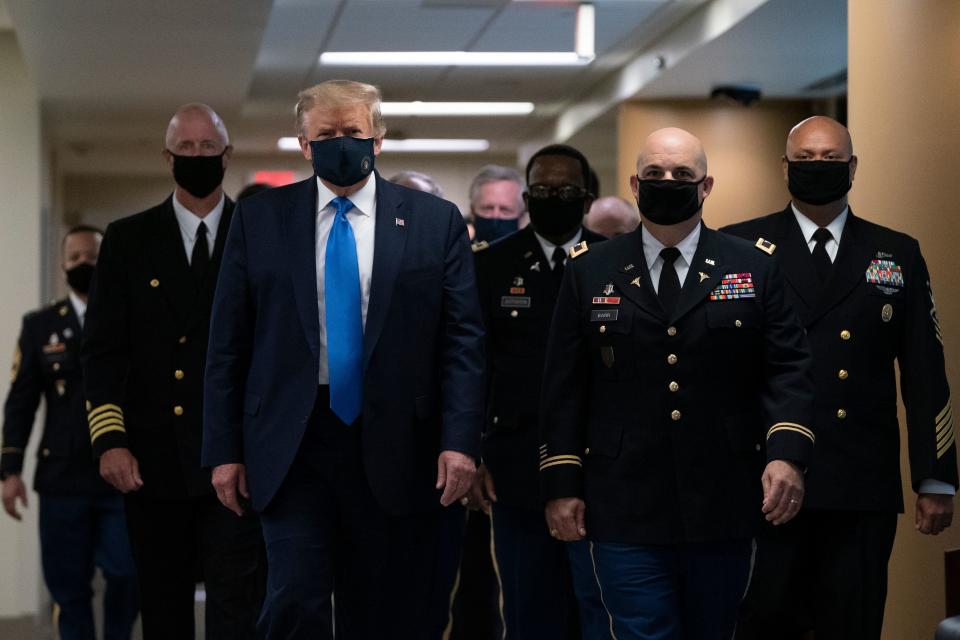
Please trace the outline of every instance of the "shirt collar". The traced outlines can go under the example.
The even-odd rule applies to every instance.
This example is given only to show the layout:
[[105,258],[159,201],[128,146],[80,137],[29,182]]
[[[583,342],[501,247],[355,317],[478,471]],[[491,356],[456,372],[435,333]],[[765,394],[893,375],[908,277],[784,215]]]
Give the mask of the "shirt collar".
[[68,296],[75,312],[82,323],[84,318],[87,307],[87,303],[71,290],[68,292]]
[[[534,231],[534,234],[540,245],[544,253],[544,256],[549,260],[553,260],[553,252],[557,246],[539,234]],[[570,249],[579,242],[582,236],[582,227],[579,228],[574,236],[562,245],[562,247],[565,253],[569,254]]]
[[[358,191],[348,197],[354,206],[350,211],[356,211],[364,215],[372,216],[375,210],[376,196],[376,174],[371,174],[365,185]],[[317,207],[318,213],[324,210],[337,195],[327,188],[319,178],[316,178],[318,190],[318,198]]]
[[212,237],[216,233],[225,204],[225,196],[221,193],[221,198],[217,204],[205,217],[201,218],[191,211],[179,201],[174,193],[172,200],[175,215],[179,226],[184,234],[188,237],[191,242],[195,240],[198,228],[201,222],[205,222],[208,232],[208,237]]
[[[800,211],[792,201],[791,207],[805,241],[809,245],[818,226]],[[849,206],[846,206],[826,227],[830,232],[834,240],[839,243],[849,211]]]
[[[665,246],[657,239],[641,224],[641,235],[644,254],[648,269],[651,269],[661,251]],[[679,242],[676,246],[688,266],[692,264],[699,240],[701,229],[701,224],[697,224],[685,238]]]

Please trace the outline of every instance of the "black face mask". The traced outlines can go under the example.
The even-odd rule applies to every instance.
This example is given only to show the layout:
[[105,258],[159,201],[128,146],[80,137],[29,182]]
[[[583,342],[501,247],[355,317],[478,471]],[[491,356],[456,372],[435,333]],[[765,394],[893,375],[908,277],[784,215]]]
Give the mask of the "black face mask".
[[71,289],[80,294],[86,294],[89,292],[91,283],[95,270],[95,266],[88,263],[81,263],[66,271],[67,282]]
[[222,183],[225,170],[223,166],[223,153],[213,156],[187,156],[174,154],[170,152],[174,160],[173,173],[175,181],[178,185],[196,198],[203,198],[209,195]]
[[312,162],[316,176],[340,187],[347,187],[359,183],[374,170],[374,138],[359,139],[348,136],[342,136],[318,141],[310,141]]
[[847,161],[788,161],[788,188],[791,194],[796,200],[813,205],[824,205],[839,200],[845,196],[851,188],[850,171],[852,159]]
[[639,210],[644,217],[655,224],[668,226],[680,223],[689,219],[701,209],[702,203],[699,198],[699,185],[704,181],[705,177],[695,182],[678,180],[638,179],[638,192],[637,201]]
[[518,219],[497,219],[475,216],[473,222],[475,233],[475,240],[491,242],[517,231],[518,227]]
[[531,223],[537,233],[547,238],[556,238],[574,230],[580,226],[583,220],[585,200],[581,199],[566,201],[557,196],[552,196],[545,198],[538,198],[528,197],[527,204]]

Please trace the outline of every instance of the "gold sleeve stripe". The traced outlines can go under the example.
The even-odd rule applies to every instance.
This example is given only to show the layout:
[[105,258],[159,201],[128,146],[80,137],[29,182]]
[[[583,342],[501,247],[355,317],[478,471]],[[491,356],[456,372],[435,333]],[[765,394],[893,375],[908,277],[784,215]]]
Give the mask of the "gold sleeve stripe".
[[952,423],[949,429],[946,429],[941,433],[937,436],[937,444],[938,448],[943,445],[941,444],[950,438],[953,434]]
[[91,436],[91,443],[96,441],[100,437],[104,435],[109,432],[114,431],[125,432],[125,430],[122,426],[116,425],[103,429],[95,435]]
[[946,431],[948,427],[952,425],[952,411],[943,419],[939,421],[936,426],[936,431],[939,437],[942,433],[942,432]]
[[0,453],[7,454],[22,454],[24,451],[24,449],[16,447],[0,447]]
[[574,455],[554,455],[556,456],[551,456],[544,459],[540,462],[541,467],[546,464],[550,463],[554,461],[563,460],[570,460],[578,462],[581,462],[581,457]]
[[107,430],[110,430],[115,427],[119,427],[120,429],[125,431],[124,424],[120,421],[114,420],[103,424],[94,429],[90,429],[91,440],[95,439],[101,433]]
[[937,452],[937,458],[940,459],[948,452],[955,441],[954,432],[951,430],[949,435],[947,439],[942,443],[938,445]]
[[946,405],[936,417],[935,422],[939,423],[946,417],[948,413],[951,413],[952,409],[952,399],[948,399],[948,401]]
[[557,460],[540,466],[540,471],[543,471],[551,467],[561,465],[574,465],[582,468],[582,464],[580,460]]
[[122,408],[117,405],[113,404],[105,404],[97,407],[88,412],[88,420],[91,421],[95,418],[100,414],[111,410],[119,412],[122,416]]
[[89,420],[89,429],[92,430],[99,425],[107,421],[116,420],[123,422],[123,414],[117,411],[110,410],[101,414],[95,418]]
[[767,441],[776,431],[794,431],[808,438],[815,443],[815,434],[809,429],[800,424],[783,422],[774,425],[767,431]]

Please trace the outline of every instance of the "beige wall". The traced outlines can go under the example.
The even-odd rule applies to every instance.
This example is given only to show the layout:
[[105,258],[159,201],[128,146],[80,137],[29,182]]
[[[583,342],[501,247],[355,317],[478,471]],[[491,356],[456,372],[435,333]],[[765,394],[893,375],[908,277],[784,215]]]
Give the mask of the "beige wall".
[[782,177],[780,162],[787,132],[798,121],[812,113],[810,103],[793,101],[765,101],[747,108],[701,100],[627,102],[620,108],[619,121],[618,170],[619,194],[629,200],[633,199],[629,186],[629,176],[636,173],[637,152],[646,136],[657,129],[673,125],[690,131],[703,141],[708,158],[708,172],[715,177],[715,187],[704,206],[704,220],[709,227],[717,228],[726,224],[782,209],[789,198]]
[[[850,0],[849,9],[849,122],[860,164],[850,202],[859,214],[912,235],[920,241],[931,275],[944,336],[947,368],[953,391],[960,390],[960,283],[957,276],[960,223],[956,172],[960,164],[960,3],[955,0]],[[937,621],[944,616],[943,550],[960,547],[960,522],[938,538],[923,537],[912,529],[914,521],[912,491],[906,485],[907,513],[901,517],[890,569],[890,586],[884,632],[884,640],[932,639]]]
[[[7,272],[0,280],[0,335],[0,359],[4,371],[0,379],[0,396],[5,397],[10,379],[7,370],[19,332],[21,314],[39,305],[41,298],[41,272],[42,170],[39,102],[12,34],[0,32],[0,172],[0,228],[0,252]],[[16,616],[35,612],[39,605],[39,571],[36,493],[29,494],[30,505],[22,522],[18,523],[0,513],[0,617]],[[28,453],[25,477],[32,477],[36,438]]]

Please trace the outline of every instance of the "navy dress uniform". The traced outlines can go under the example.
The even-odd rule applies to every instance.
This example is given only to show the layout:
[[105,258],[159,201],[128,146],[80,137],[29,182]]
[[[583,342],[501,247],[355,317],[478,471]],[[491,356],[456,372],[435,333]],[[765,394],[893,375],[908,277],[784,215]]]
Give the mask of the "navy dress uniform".
[[[547,337],[557,298],[564,259],[558,267],[552,256],[544,253],[544,246],[530,225],[491,245],[475,243],[478,288],[487,334],[488,385],[482,453],[483,462],[494,481],[498,500],[492,508],[493,543],[491,548],[503,601],[500,619],[508,638],[567,637],[592,637],[598,621],[601,632],[607,627],[606,616],[601,607],[591,569],[586,584],[572,585],[568,554],[589,564],[585,543],[563,543],[550,537],[545,523],[538,474],[538,423],[539,403]],[[567,243],[571,254],[606,239],[584,228]],[[581,600],[583,619],[579,625],[574,587]]]
[[122,497],[101,479],[93,459],[86,424],[79,353],[82,321],[71,299],[64,299],[24,317],[13,365],[11,385],[5,405],[0,477],[22,474],[25,453],[41,398],[46,409],[33,488],[39,493],[39,528],[44,579],[55,603],[59,606],[58,632],[64,640],[95,638],[91,583],[96,565],[100,567],[107,582],[104,606],[104,633],[106,640],[129,640],[139,609],[135,569],[127,537]]
[[827,227],[838,246],[829,276],[822,285],[817,278],[813,254],[799,223],[817,227],[789,205],[782,211],[723,229],[754,242],[760,251],[772,254],[782,268],[787,284],[787,299],[800,315],[813,351],[816,394],[815,428],[818,447],[807,476],[805,504],[795,521],[765,533],[759,540],[756,575],[744,604],[737,637],[768,637],[772,629],[782,638],[800,637],[807,629],[814,628],[818,638],[880,638],[887,579],[887,565],[894,540],[897,514],[903,511],[895,363],[899,363],[901,392],[906,409],[911,482],[915,492],[952,493],[958,482],[951,399],[945,373],[942,339],[928,271],[916,239],[857,217],[848,208]]
[[257,614],[262,602],[265,580],[262,538],[257,517],[249,513],[241,519],[221,505],[214,495],[209,470],[201,468],[202,392],[213,292],[234,204],[225,199],[205,275],[199,279],[190,267],[171,195],[163,204],[110,224],[105,233],[91,292],[83,351],[89,430],[95,456],[117,447],[127,447],[137,460],[144,486],[126,496],[128,527],[140,578],[144,632],[147,638],[192,638],[194,633],[194,590],[198,577],[205,583],[207,637],[253,638]]
[[[591,248],[567,264],[548,343],[541,404],[540,476],[545,499],[582,498],[586,506],[586,531],[613,638],[720,638],[732,631],[736,607],[747,581],[751,539],[761,519],[761,476],[766,462],[783,459],[804,467],[812,453],[810,354],[797,318],[784,299],[783,283],[774,262],[746,243],[700,226],[685,239],[696,248],[684,257],[689,266],[672,313],[663,309],[648,270],[659,262],[645,257],[644,227]],[[650,584],[638,585],[630,579],[639,572],[658,575]]]

